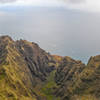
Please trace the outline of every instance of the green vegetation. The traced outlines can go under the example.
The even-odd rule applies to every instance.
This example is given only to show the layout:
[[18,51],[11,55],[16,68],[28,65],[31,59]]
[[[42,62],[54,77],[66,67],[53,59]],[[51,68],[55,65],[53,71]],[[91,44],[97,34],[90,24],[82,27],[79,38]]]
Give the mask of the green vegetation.
[[47,79],[46,84],[45,82],[41,91],[43,94],[44,92],[45,97],[46,95],[47,100],[60,100],[60,98],[58,98],[55,96],[54,95],[54,88],[58,87],[57,86],[54,80],[55,75],[55,71],[53,71],[53,73],[52,71]]
[[4,69],[0,69],[0,80],[4,79],[6,76],[5,70]]
[[1,42],[0,43],[0,51],[1,49],[0,56],[0,100],[37,100],[38,97],[39,99],[40,100],[100,100],[100,56],[91,57],[89,61],[87,66],[82,63],[81,61],[77,61],[69,57],[62,57],[54,55],[53,56],[49,55],[43,50],[39,48],[36,44],[21,40],[19,43],[17,40],[17,43],[7,37],[3,37],[3,39],[0,38]]

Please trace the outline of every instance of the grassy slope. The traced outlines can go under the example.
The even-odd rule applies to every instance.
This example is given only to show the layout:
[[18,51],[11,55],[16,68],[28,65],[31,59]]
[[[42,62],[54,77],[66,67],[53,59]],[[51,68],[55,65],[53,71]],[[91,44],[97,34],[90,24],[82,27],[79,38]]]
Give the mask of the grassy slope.
[[[25,78],[28,79],[28,74],[24,73],[27,71],[23,70],[26,68],[22,59],[19,53],[15,48],[11,47],[7,47],[7,53],[6,58],[0,57],[0,96],[0,100],[36,100],[36,98],[35,96],[31,94],[30,89],[26,87],[26,86],[22,80]],[[88,66],[82,73],[79,80],[77,81],[76,82],[73,87],[70,87],[71,90],[73,90],[73,94],[74,94],[71,100],[100,100],[96,98],[96,97],[100,98],[100,56],[99,56],[92,59],[91,62],[89,62]],[[40,95],[42,99],[40,100],[63,100],[60,98],[58,98],[53,95],[54,89],[58,87],[54,81],[55,71],[52,71],[48,77],[47,76],[47,81],[38,85],[33,89],[36,94],[37,92],[39,96]],[[27,82],[28,86],[30,86],[30,82],[28,80]],[[2,61],[4,62],[1,63],[1,61]],[[64,99],[67,100],[69,99]],[[5,54],[4,52],[3,54]]]
[[[12,66],[8,65],[4,64],[6,65],[0,66],[1,67],[2,67],[0,74],[1,74],[0,77],[0,100],[19,100],[17,99],[23,100],[27,100],[27,99],[31,100],[35,100],[36,99],[32,99],[32,97],[25,86],[24,85],[23,83],[17,75],[15,72],[13,75],[9,75],[12,73],[9,72],[5,72],[8,71],[10,69],[11,69],[10,67]],[[14,71],[13,68],[12,71],[13,72]]]
[[92,58],[91,59],[88,64],[87,66],[83,71],[80,76],[80,80],[76,82],[77,83],[73,86],[76,86],[74,92],[74,94],[78,95],[77,99],[78,98],[82,98],[78,100],[100,100],[100,56],[97,56]]
[[[33,98],[30,92],[23,82],[22,81],[22,77],[24,78],[23,73],[19,72],[22,70],[18,69],[21,67],[19,67],[19,63],[17,58],[21,58],[20,57],[19,53],[17,53],[16,49],[8,47],[6,47],[8,53],[7,54],[6,56],[5,54],[6,57],[3,61],[4,62],[0,63],[0,100],[36,100],[34,95]],[[2,60],[2,56],[1,59]],[[23,66],[22,64],[21,66]]]
[[57,87],[57,86],[54,80],[55,72],[56,71],[54,71],[50,73],[49,77],[48,77],[46,82],[44,84],[41,90],[41,91],[47,98],[47,100],[60,100],[60,98],[55,97],[53,94],[54,91],[53,88]]

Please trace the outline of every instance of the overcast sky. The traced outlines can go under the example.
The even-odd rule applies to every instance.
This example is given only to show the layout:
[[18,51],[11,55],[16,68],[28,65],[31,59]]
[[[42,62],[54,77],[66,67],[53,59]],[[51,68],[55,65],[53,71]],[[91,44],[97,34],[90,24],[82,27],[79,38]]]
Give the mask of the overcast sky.
[[62,6],[66,8],[74,9],[78,9],[88,11],[100,12],[100,0],[0,0],[1,4],[1,6],[8,5],[13,5],[11,6],[18,5],[25,5],[23,6],[27,5],[42,6]]
[[40,47],[52,53],[52,54],[56,54],[64,56],[70,56],[76,59],[79,59],[85,62],[89,59],[90,56],[94,56],[98,54],[100,54],[100,0],[0,0],[0,34],[3,35],[9,35],[13,37],[15,39],[19,39],[21,38],[38,43]]

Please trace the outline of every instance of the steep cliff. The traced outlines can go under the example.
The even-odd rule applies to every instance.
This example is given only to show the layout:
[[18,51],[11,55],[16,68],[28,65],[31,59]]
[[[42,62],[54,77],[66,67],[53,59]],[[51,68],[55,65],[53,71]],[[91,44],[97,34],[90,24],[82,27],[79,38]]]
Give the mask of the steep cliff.
[[42,81],[46,80],[46,76],[54,69],[54,66],[49,66],[49,62],[52,62],[52,57],[47,53],[44,50],[40,49],[38,45],[34,43],[29,42],[24,40],[17,41],[17,42],[12,40],[9,36],[4,36],[0,37],[0,100],[36,100],[38,97],[38,93],[35,93],[34,87],[39,83],[39,85]]
[[85,67],[85,66],[81,61],[77,61],[69,57],[64,57],[60,65],[57,70],[57,71],[55,75],[55,79],[56,83],[58,86],[58,87],[55,92],[56,96],[60,96],[61,98],[65,100],[69,99],[70,95],[73,94],[73,87],[77,81],[79,77],[81,72],[82,72]]
[[56,81],[58,87],[57,88],[55,92],[55,94],[58,98],[60,95],[61,99],[62,100],[99,100],[100,98],[100,56],[94,56],[96,57],[91,57],[87,65],[85,66],[82,62],[73,60],[74,59],[68,58],[69,57],[63,59],[62,63],[57,70],[55,77],[55,81]]
[[69,57],[63,57],[55,55],[51,55],[42,49],[35,43],[26,41],[27,40],[19,40],[15,41],[13,40],[8,36],[1,36],[0,39],[0,100],[100,100],[100,55],[96,56],[90,58],[88,64],[86,65],[84,64],[80,61],[75,60]]

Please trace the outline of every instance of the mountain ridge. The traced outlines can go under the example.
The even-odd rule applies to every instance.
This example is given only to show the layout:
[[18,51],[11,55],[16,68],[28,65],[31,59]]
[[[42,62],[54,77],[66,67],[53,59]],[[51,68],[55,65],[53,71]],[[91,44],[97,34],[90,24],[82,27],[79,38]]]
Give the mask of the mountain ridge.
[[72,59],[71,57],[66,56],[64,57],[56,55],[52,55],[39,47],[38,44],[24,40],[20,40],[14,41],[11,37],[7,36],[1,36],[0,39],[0,100],[85,100],[98,100],[100,99],[100,95],[99,91],[100,87],[99,85],[100,81],[99,74],[100,76],[100,55],[95,56],[90,58],[87,65],[83,64],[81,61]]

